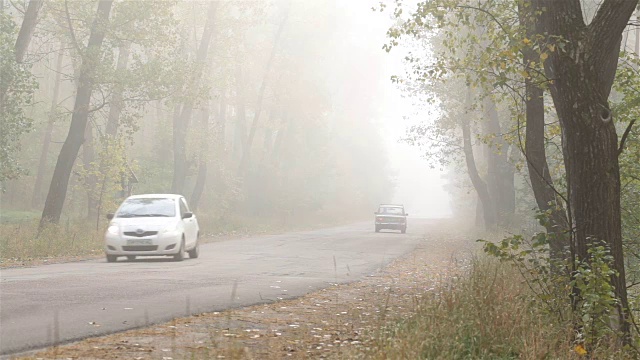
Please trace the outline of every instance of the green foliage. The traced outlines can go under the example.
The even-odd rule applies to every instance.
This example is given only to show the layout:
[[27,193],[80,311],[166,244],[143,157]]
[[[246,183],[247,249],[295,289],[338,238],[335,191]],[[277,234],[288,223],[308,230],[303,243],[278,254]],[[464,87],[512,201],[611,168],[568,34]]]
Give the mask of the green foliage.
[[[607,339],[612,339],[619,335],[611,324],[611,319],[616,315],[619,302],[615,296],[611,278],[615,273],[612,267],[613,257],[605,246],[596,246],[587,250],[590,256],[589,262],[580,262],[575,259],[575,264],[565,263],[555,263],[548,257],[548,235],[544,233],[537,233],[529,239],[516,235],[505,238],[496,243],[484,240],[480,240],[486,253],[512,265],[520,274],[532,292],[530,299],[535,306],[546,311],[551,316],[556,317],[556,321],[568,324],[576,324],[574,342],[590,350],[596,348]],[[568,281],[566,274],[570,271],[572,275]]]
[[0,89],[6,92],[6,96],[1,100],[0,109],[0,182],[18,177],[24,173],[24,169],[19,165],[17,156],[20,150],[20,139],[22,135],[32,130],[32,120],[25,114],[25,110],[32,105],[34,91],[37,87],[37,83],[30,69],[29,64],[15,62],[14,46],[17,36],[18,26],[4,10],[0,15]]
[[97,160],[89,164],[83,164],[83,166],[78,166],[76,171],[87,194],[97,205],[97,210],[98,216],[107,213],[115,211],[123,199],[127,194],[127,187],[132,172],[136,173],[134,164],[127,163],[125,142],[120,138],[110,139],[103,139],[103,143],[99,150]]
[[638,264],[640,263],[640,214],[640,73],[640,57],[636,54],[623,52],[620,61],[614,84],[615,94],[613,104],[613,109],[619,124],[618,131],[620,137],[635,119],[635,123],[631,128],[619,158],[622,190],[621,195],[622,219],[623,238],[626,246],[627,277],[631,283],[637,283],[640,276]]
[[611,327],[611,317],[615,316],[616,308],[619,304],[614,292],[614,288],[610,281],[611,277],[615,275],[615,271],[612,267],[613,259],[608,249],[603,246],[599,246],[588,249],[592,261],[579,263],[573,277],[572,286],[580,295],[580,301],[577,305],[576,311],[583,326],[577,340],[594,346],[606,336],[614,335],[615,331]]

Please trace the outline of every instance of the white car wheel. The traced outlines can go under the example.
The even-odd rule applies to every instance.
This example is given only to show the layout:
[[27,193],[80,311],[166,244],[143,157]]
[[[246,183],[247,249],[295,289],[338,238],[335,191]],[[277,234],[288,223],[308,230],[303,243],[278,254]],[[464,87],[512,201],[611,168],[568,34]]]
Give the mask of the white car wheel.
[[174,255],[174,260],[177,261],[183,261],[185,256],[185,244],[184,237],[181,242],[180,247],[178,253]]

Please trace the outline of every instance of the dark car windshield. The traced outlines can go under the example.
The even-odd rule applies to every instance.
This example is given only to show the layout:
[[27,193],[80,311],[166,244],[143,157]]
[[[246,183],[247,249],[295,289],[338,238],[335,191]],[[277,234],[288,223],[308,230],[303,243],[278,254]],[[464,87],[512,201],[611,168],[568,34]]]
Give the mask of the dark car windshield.
[[176,214],[174,199],[164,198],[138,198],[134,199],[128,199],[122,204],[116,216],[120,218],[137,217],[174,217]]
[[403,215],[404,213],[403,208],[397,207],[380,207],[379,212],[380,214],[399,215]]

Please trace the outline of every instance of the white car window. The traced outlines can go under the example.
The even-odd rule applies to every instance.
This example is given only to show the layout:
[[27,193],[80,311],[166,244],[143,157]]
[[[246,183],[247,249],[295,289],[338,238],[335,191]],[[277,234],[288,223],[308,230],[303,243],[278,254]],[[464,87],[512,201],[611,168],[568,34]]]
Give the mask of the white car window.
[[135,198],[126,200],[121,206],[115,216],[121,218],[132,217],[174,217],[176,214],[175,207],[175,203],[173,199],[165,198]]

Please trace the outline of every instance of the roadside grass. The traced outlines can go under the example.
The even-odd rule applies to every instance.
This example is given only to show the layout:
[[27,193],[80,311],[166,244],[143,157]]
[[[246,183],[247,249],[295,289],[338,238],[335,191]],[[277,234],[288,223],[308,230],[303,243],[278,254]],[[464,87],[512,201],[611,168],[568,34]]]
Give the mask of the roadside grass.
[[[41,263],[46,263],[94,258],[103,256],[103,236],[108,222],[104,218],[97,230],[94,222],[78,219],[66,221],[59,225],[48,225],[38,234],[39,213],[25,211],[3,210],[0,220],[0,267],[35,265]],[[273,217],[250,218],[242,216],[230,216],[222,217],[199,213],[198,218],[201,230],[201,240],[205,243],[226,237],[247,236],[261,234],[270,234],[335,225],[350,222],[346,220],[337,221],[327,218],[320,219],[312,217],[294,219],[284,219]]]
[[600,359],[614,359],[633,358],[612,344],[603,343],[596,349],[587,349],[587,354],[577,354],[572,343],[571,325],[559,321],[531,301],[531,291],[514,268],[482,256],[475,258],[468,272],[458,277],[453,277],[436,292],[425,293],[418,302],[414,312],[407,318],[381,324],[378,330],[371,332],[365,346],[347,355],[342,354],[339,358],[388,359],[575,359],[581,358]]
[[0,223],[0,266],[7,264],[19,265],[36,260],[61,259],[73,259],[101,255],[103,244],[102,231],[96,231],[94,225],[81,222],[70,222],[64,225],[48,225],[38,234],[38,220],[32,220],[9,223]]

